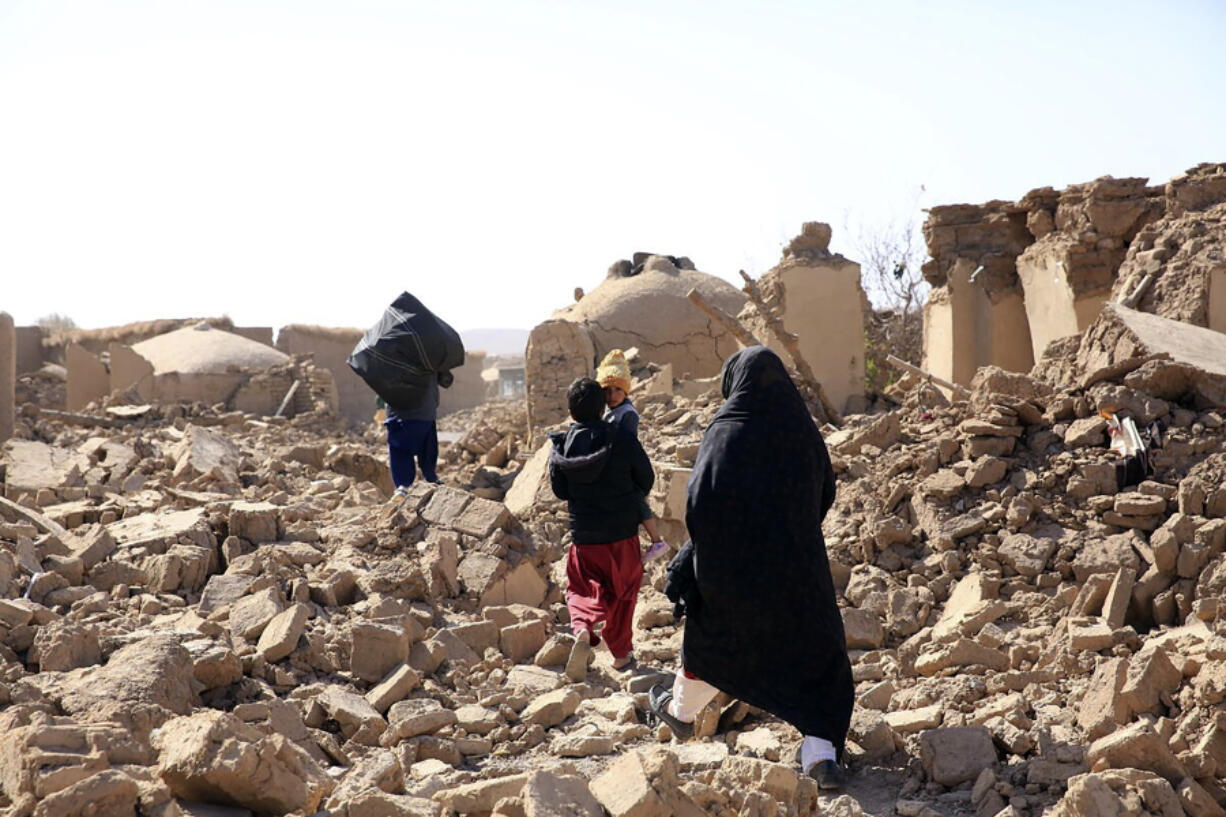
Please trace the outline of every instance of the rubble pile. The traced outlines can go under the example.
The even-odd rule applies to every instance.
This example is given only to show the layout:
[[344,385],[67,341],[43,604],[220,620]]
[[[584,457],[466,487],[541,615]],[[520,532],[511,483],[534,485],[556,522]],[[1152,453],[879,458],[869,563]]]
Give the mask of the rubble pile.
[[1120,267],[1114,291],[1117,296],[1140,290],[1137,308],[1165,317],[1226,331],[1226,164],[1205,164],[1166,184],[1166,198],[1170,204],[1164,217],[1144,227],[1129,246],[1127,256]]
[[[1137,803],[1152,813],[1220,814],[1226,799],[1222,705],[1226,650],[1226,610],[1218,611],[1226,576],[1226,439],[1221,405],[1198,400],[1195,388],[1157,395],[1140,389],[1133,373],[1102,371],[1090,386],[1058,385],[989,367],[979,370],[967,399],[951,403],[931,385],[901,386],[902,407],[828,436],[842,491],[825,526],[832,565],[845,600],[844,618],[860,693],[852,727],[853,755],[873,764],[908,757],[912,774],[903,788],[904,797],[926,794],[949,807],[989,816],[1008,808],[1014,813],[1117,814]],[[1101,410],[1165,424],[1162,444],[1148,455],[1155,472],[1137,484],[1120,486]]]
[[[325,409],[285,420],[188,405],[160,406],[118,428],[80,428],[33,415],[3,450],[6,497],[0,509],[1,805],[14,814],[193,814],[194,803],[228,804],[255,814],[601,814],[807,814],[819,807],[859,812],[854,797],[827,798],[791,762],[800,735],[769,716],[728,700],[700,716],[698,741],[678,745],[646,722],[644,693],[676,668],[681,632],[661,591],[663,564],[651,564],[635,620],[638,670],[617,673],[603,649],[587,672],[567,669],[563,507],[548,496],[544,445],[529,449],[524,405],[500,401],[442,419],[444,486],[417,483],[403,502],[388,502],[392,489],[378,432],[351,433]],[[892,781],[895,813],[1113,814],[1134,807],[1158,814],[1218,815],[1226,798],[1226,608],[1226,431],[1213,372],[1147,347],[1147,330],[1127,311],[1100,320],[1131,327],[1133,342],[1077,381],[1057,376],[1091,366],[1092,329],[1046,379],[984,368],[963,400],[909,376],[894,387],[895,409],[825,429],[840,489],[825,528],[859,690],[848,757],[866,786]],[[677,380],[668,366],[635,363],[641,435],[658,472],[652,502],[674,545],[682,541],[685,479],[720,399],[716,379]],[[1100,409],[1166,425],[1147,480],[1120,488]]]
[[[681,742],[646,716],[646,691],[677,671],[682,631],[663,592],[665,560],[649,563],[634,620],[636,665],[619,672],[602,646],[588,666],[572,660],[565,596],[566,510],[548,488],[549,431],[566,426],[518,401],[491,402],[440,419],[442,485],[420,482],[395,499],[381,429],[346,427],[331,378],[302,357],[269,375],[299,385],[282,417],[241,411],[225,403],[142,403],[123,390],[70,414],[33,403],[63,384],[51,369],[24,377],[16,435],[0,448],[0,814],[16,817],[251,815],[593,817],[840,815],[1063,817],[1226,817],[1226,334],[1110,302],[1080,334],[1051,344],[1029,375],[984,365],[957,394],[910,373],[891,387],[874,414],[849,414],[824,430],[839,489],[824,529],[857,685],[846,793],[820,792],[794,761],[801,736],[779,720],[721,695],[696,719],[694,741]],[[642,441],[657,471],[650,502],[673,549],[684,541],[685,487],[704,432],[721,405],[719,377],[700,378],[629,348]],[[1047,202],[1056,228],[1074,230],[1082,215],[1146,233],[1152,192],[1130,181]],[[984,260],[1042,220],[1003,210],[958,240],[983,244]],[[814,255],[824,237],[813,227],[787,250],[795,259]],[[1199,201],[1194,185],[1173,183],[1164,200]],[[544,366],[552,353],[544,342],[528,351]],[[1002,276],[1013,260],[981,265]],[[640,275],[667,274],[648,258]]]

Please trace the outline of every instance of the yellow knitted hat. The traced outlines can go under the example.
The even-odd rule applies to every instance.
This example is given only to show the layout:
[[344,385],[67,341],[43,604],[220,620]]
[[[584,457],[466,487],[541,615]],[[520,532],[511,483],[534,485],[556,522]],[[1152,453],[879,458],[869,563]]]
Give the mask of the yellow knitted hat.
[[629,365],[622,350],[614,349],[605,356],[597,370],[597,379],[602,387],[618,386],[628,394],[631,390],[631,375]]

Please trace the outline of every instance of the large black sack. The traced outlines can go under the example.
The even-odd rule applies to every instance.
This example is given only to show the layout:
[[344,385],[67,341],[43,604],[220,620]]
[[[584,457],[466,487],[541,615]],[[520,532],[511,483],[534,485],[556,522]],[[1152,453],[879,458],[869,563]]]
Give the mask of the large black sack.
[[347,363],[391,407],[413,407],[424,398],[430,379],[438,377],[463,364],[466,354],[460,336],[451,326],[436,316],[411,294],[404,291],[385,311],[379,322],[369,329],[355,347]]

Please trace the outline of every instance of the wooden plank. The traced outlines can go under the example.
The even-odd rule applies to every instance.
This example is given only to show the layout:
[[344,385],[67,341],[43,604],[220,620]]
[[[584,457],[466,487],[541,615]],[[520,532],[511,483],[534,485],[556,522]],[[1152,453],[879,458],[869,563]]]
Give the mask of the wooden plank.
[[296,394],[301,384],[301,380],[295,380],[287,392],[282,401],[274,416],[279,417],[283,416],[284,412]]
[[959,394],[970,397],[971,392],[966,388],[934,375],[898,358],[891,354],[887,354],[886,361],[897,367]]
[[687,298],[697,307],[712,319],[730,332],[743,347],[762,345],[739,321],[708,302],[696,289],[691,289],[687,294]]

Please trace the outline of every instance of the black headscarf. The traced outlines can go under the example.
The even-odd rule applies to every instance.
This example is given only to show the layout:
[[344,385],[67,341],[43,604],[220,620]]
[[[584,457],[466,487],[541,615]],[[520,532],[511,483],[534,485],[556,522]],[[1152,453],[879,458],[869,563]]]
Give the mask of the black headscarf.
[[834,499],[835,481],[825,444],[796,387],[777,355],[763,346],[738,351],[725,362],[721,385],[726,400],[704,435],[687,491],[687,525],[692,542],[697,603],[688,605],[682,657],[686,669],[725,692],[787,720],[805,734],[826,738],[841,750],[850,720],[854,688],[820,524]]

